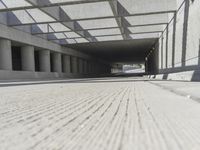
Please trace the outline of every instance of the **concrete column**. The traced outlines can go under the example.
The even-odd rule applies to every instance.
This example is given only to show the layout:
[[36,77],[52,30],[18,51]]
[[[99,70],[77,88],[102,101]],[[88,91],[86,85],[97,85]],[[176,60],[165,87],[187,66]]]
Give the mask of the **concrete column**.
[[94,73],[97,74],[98,74],[98,64],[95,63],[94,66]]
[[90,64],[87,60],[87,74],[90,74],[90,65],[88,64]]
[[89,64],[89,69],[91,74],[93,74],[93,63],[91,61]]
[[50,72],[51,71],[50,68],[50,51],[48,50],[43,50],[39,51],[39,59],[40,71],[45,72]]
[[94,65],[94,70],[95,74],[98,74],[99,72],[99,64],[98,63]]
[[53,53],[53,71],[56,72],[61,73],[62,71],[61,57],[61,54],[59,53]]
[[83,60],[81,59],[79,59],[79,73],[82,74],[83,74]]
[[82,58],[82,74],[85,74],[85,67],[84,69],[85,66],[84,62],[85,64],[85,62]]
[[35,66],[34,51],[34,47],[32,46],[25,46],[21,48],[21,52],[22,66],[22,70],[25,71],[35,71]]
[[94,64],[93,62],[90,64],[91,70],[92,75],[94,72]]
[[87,74],[88,73],[87,68],[87,61],[85,60],[83,61],[84,69],[84,74]]
[[63,58],[63,67],[64,71],[63,69],[64,73],[70,73],[70,56],[66,55],[64,55]]
[[76,63],[77,69],[76,70],[78,75],[79,73],[79,61],[77,57],[76,58]]
[[11,45],[11,41],[6,39],[0,39],[0,69],[5,70],[12,70],[12,54]]
[[72,72],[73,74],[77,74],[78,73],[77,62],[77,58],[73,56],[72,57]]

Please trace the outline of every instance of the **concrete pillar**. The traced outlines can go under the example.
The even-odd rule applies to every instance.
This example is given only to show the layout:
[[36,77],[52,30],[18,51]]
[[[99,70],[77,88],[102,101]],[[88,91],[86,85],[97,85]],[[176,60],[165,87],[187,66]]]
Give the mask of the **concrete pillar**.
[[83,60],[81,59],[79,59],[79,73],[82,74],[83,74]]
[[91,74],[92,73],[91,62],[88,62],[87,67],[88,65],[88,73]]
[[94,66],[94,73],[97,74],[98,74],[98,70],[99,72],[98,68],[99,70],[98,65],[98,64],[95,63]]
[[82,58],[82,74],[85,74],[85,67],[84,69],[85,66],[84,62],[85,64],[85,62]]
[[25,71],[35,71],[35,66],[34,51],[34,47],[32,46],[25,46],[21,48],[21,52],[22,66],[22,70]]
[[63,58],[63,67],[64,71],[63,69],[64,73],[70,73],[70,56],[66,55],[64,55]]
[[93,63],[91,62],[89,66],[90,68],[90,73],[93,74]]
[[84,74],[85,74],[89,73],[87,71],[87,61],[85,60],[83,60],[84,70]]
[[100,68],[100,64],[97,64],[96,67],[96,73],[99,74],[101,69]]
[[98,63],[94,65],[94,68],[95,74],[99,74],[99,64]]
[[5,70],[12,70],[12,52],[11,45],[11,41],[6,39],[0,39],[0,69]]
[[73,56],[72,57],[72,72],[73,74],[77,74],[78,73],[77,62],[77,58]]
[[92,73],[95,74],[95,64],[92,64]]
[[56,72],[61,73],[62,71],[61,57],[61,54],[59,53],[53,53],[53,71]]
[[89,65],[91,65],[91,72],[93,75],[94,71],[94,63],[93,62]]
[[77,57],[76,58],[76,72],[78,75],[79,71],[79,61]]
[[48,50],[43,50],[39,51],[39,59],[40,71],[45,72],[50,72],[51,71],[50,68],[50,51]]

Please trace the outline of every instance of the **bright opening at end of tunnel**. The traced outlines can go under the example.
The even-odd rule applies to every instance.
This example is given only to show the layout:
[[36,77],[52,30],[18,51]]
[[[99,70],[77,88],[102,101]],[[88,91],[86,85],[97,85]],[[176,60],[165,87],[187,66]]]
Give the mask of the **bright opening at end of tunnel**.
[[121,75],[125,74],[130,75],[140,75],[138,74],[144,75],[145,73],[145,64],[117,64],[113,65],[113,66],[111,70],[111,73],[117,75]]

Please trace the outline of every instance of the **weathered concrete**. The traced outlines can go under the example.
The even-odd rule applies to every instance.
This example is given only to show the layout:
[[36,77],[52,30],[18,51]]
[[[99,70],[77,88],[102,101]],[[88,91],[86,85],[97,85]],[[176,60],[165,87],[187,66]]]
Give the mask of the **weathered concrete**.
[[[200,110],[200,104],[189,97],[180,95],[139,79],[125,78],[113,79],[115,78],[103,78],[105,79],[83,80],[78,80],[73,83],[61,83],[19,86],[0,87],[1,102],[0,109],[0,136],[0,149],[9,149],[16,150],[35,149],[92,150],[133,150],[197,150],[200,148],[199,139],[199,134],[200,130],[199,125],[200,120],[199,116]],[[200,89],[200,84],[197,82],[196,89]]]
[[184,71],[183,73],[183,71],[175,73],[157,74],[159,75],[151,75],[148,77],[152,79],[165,80],[173,80],[188,81],[200,81],[200,70],[196,70],[194,71]]
[[62,72],[61,59],[61,54],[59,53],[53,53],[53,59],[52,57],[53,61],[52,59],[53,66],[52,64],[53,68],[53,72],[58,72],[58,73]]
[[[31,75],[29,75],[31,74],[23,71],[26,71],[34,71],[33,60],[31,57],[31,51],[28,55],[28,52],[23,51],[23,47],[22,50],[22,69],[24,70],[21,72],[11,72],[10,76],[8,73],[10,72],[4,70],[12,70],[11,47],[11,41],[14,47],[16,43],[17,46],[24,47],[25,49],[26,45],[29,45],[39,51],[39,63],[40,67],[39,67],[41,72],[48,72],[47,75],[50,71],[50,65],[51,67],[49,52],[44,52],[45,50],[50,51],[53,53],[61,53],[64,55],[69,55],[75,57],[76,57],[87,60],[91,60],[96,59],[96,58],[76,50],[70,48],[64,47],[51,41],[49,41],[44,38],[37,36],[32,35],[28,32],[32,31],[27,27],[10,27],[4,24],[0,24],[0,38],[2,38],[0,44],[0,68],[1,72],[5,72],[4,73],[0,75],[2,80],[3,78],[3,74],[9,75],[5,77],[5,79],[9,79],[7,78],[14,79],[11,77],[18,78],[19,78],[19,74],[23,77],[32,79],[33,78],[38,77],[35,72]],[[0,16],[0,22],[7,22],[6,20],[7,14],[5,13],[1,13]],[[61,65],[61,64],[56,63],[59,68],[55,68],[55,72],[61,72]],[[70,71],[68,70],[64,70],[64,72],[69,74],[70,75],[66,77],[71,77],[71,75]],[[79,77],[78,72],[73,75],[72,76],[77,77],[78,75]],[[103,63],[107,63],[105,61],[97,59],[99,61]],[[49,74],[45,77],[49,78]],[[59,76],[64,76],[60,73]],[[30,64],[23,64],[27,62]],[[27,54],[27,58],[25,58],[26,56]]]
[[71,57],[72,61],[72,72],[73,74],[77,74],[78,72],[78,68],[77,57]]
[[79,59],[79,73],[82,74],[83,74],[83,68],[84,70],[83,65],[83,60],[81,59]]
[[45,39],[39,38],[41,37],[34,36],[29,33],[24,32],[11,27],[5,26],[7,25],[0,24],[0,38],[10,39],[10,40],[26,44],[31,45],[38,48],[51,50],[52,51],[65,53],[66,54],[75,56],[80,57],[87,59],[91,59],[93,57],[90,57],[90,56],[75,50],[74,50],[70,48],[63,47],[57,44],[52,42]]
[[88,71],[87,60],[83,60],[84,67],[83,71],[84,69],[84,74],[87,74]]
[[[200,60],[199,62],[200,52],[200,28],[199,30],[200,22],[199,18],[200,16],[200,1],[196,0],[192,1],[186,0],[185,1],[178,11],[178,12],[173,14],[172,16],[174,17],[159,40],[159,73],[161,74],[165,74],[165,76],[171,76],[170,79],[177,79],[177,78],[175,74],[180,75],[181,75],[183,79],[188,79],[189,77],[192,81],[193,79],[193,73],[190,73],[190,77],[188,72],[194,72],[195,76],[196,76],[194,80],[198,79],[196,77],[200,75],[200,74],[196,75],[199,73]],[[179,6],[183,1],[179,0]]]
[[48,79],[65,78],[79,78],[84,76],[76,74],[69,73],[65,73],[49,72],[40,72],[24,71],[14,71],[4,70],[0,70],[0,80],[14,80],[18,79],[22,80],[33,79]]
[[39,59],[40,71],[43,72],[50,72],[50,51],[48,50],[43,50],[39,51]]
[[6,39],[0,39],[0,69],[8,70],[12,70],[12,56],[11,52],[12,54],[11,49],[11,41]]
[[22,66],[22,70],[25,71],[35,71],[35,67],[34,52],[34,47],[32,46],[25,46],[21,48],[21,52],[22,64],[21,62]]
[[63,69],[65,70],[62,70],[66,73],[70,73],[70,56],[66,55],[64,55],[63,58]]
[[[198,77],[200,62],[199,60],[200,50],[200,32],[199,27],[200,23],[199,19],[200,15],[200,2],[196,0],[153,0],[149,5],[145,0],[135,1],[128,0],[128,1],[119,0],[118,2],[109,2],[108,10],[117,18],[118,15],[125,17],[125,20],[117,19],[117,26],[124,26],[123,28],[127,28],[130,32],[120,30],[122,38],[118,38],[122,41],[106,41],[104,37],[100,37],[90,36],[93,34],[100,34],[101,31],[86,31],[88,23],[88,29],[100,24],[99,28],[104,27],[104,22],[94,23],[90,23],[91,19],[94,21],[98,14],[93,14],[95,18],[88,18],[83,14],[82,18],[77,17],[78,13],[70,14],[76,16],[72,22],[63,24],[79,34],[84,38],[86,43],[66,45],[66,47],[56,44],[56,42],[66,44],[65,39],[55,40],[56,39],[51,31],[41,31],[44,30],[36,26],[37,22],[31,23],[25,23],[27,18],[16,17],[14,12],[7,13],[1,13],[0,18],[0,22],[5,24],[0,24],[0,37],[11,40],[13,46],[17,45],[18,46],[30,45],[40,50],[45,49],[52,51],[52,53],[59,53],[63,55],[69,55],[78,58],[78,62],[73,61],[72,68],[74,74],[80,74],[87,73],[91,75],[96,75],[109,72],[109,64],[115,63],[114,61],[119,63],[124,62],[131,62],[144,63],[146,56],[146,61],[147,73],[152,74],[163,74],[171,76],[170,79],[173,79],[174,74],[189,75],[188,72],[194,72],[194,76],[190,76],[191,80],[199,78]],[[59,22],[69,18],[62,10],[67,12],[64,5],[70,5],[68,4],[64,4],[61,10],[57,7],[50,8],[51,3],[47,2],[42,3],[49,3],[49,5],[40,7],[41,10],[55,19],[53,22]],[[66,73],[70,71],[65,66],[67,62],[60,64],[60,56],[56,62],[59,62],[53,64],[54,71],[59,72],[62,70],[60,66],[64,66],[62,71]],[[26,64],[22,63],[22,70],[34,71],[33,62],[30,64]],[[7,70],[11,70],[10,60],[3,62],[1,68]],[[82,60],[86,60],[89,62],[88,67],[88,72],[85,73]],[[94,56],[99,56],[99,58],[105,58],[110,63],[101,60],[99,64],[99,60],[87,54],[94,54]],[[99,14],[98,20],[99,19],[112,19],[109,17],[103,17]],[[31,61],[28,57],[26,58],[23,57],[23,62]],[[109,33],[104,33],[109,39]],[[37,5],[35,0],[31,1]],[[105,68],[101,67],[103,65],[107,66]],[[86,5],[80,5],[81,8]],[[38,35],[36,36],[30,34],[30,33]],[[120,50],[126,48],[126,51]],[[152,37],[151,34],[157,35]],[[71,49],[76,47],[77,50]],[[5,53],[9,55],[9,51]],[[79,43],[78,39],[74,38]],[[1,9],[2,12],[6,10]],[[98,13],[105,13],[103,12],[96,12]],[[47,21],[46,24],[51,23]],[[83,27],[85,21],[85,28]],[[158,42],[156,38],[159,37]],[[97,24],[94,26],[91,24]],[[76,1],[73,6],[75,6]],[[104,41],[103,43],[100,39]]]

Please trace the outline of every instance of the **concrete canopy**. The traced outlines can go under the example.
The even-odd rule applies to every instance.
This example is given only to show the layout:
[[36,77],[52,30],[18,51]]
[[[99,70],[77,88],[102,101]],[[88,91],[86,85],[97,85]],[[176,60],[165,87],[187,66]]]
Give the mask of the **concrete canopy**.
[[165,28],[170,19],[170,17],[176,10],[176,0],[150,0],[147,4],[146,0],[75,0],[0,0],[0,12],[2,13],[7,12],[7,25],[20,29],[25,27],[30,29],[31,34],[45,38],[63,45],[67,45],[79,43],[85,43],[109,41],[117,41],[134,40],[144,38],[154,38],[159,36],[159,35]]

